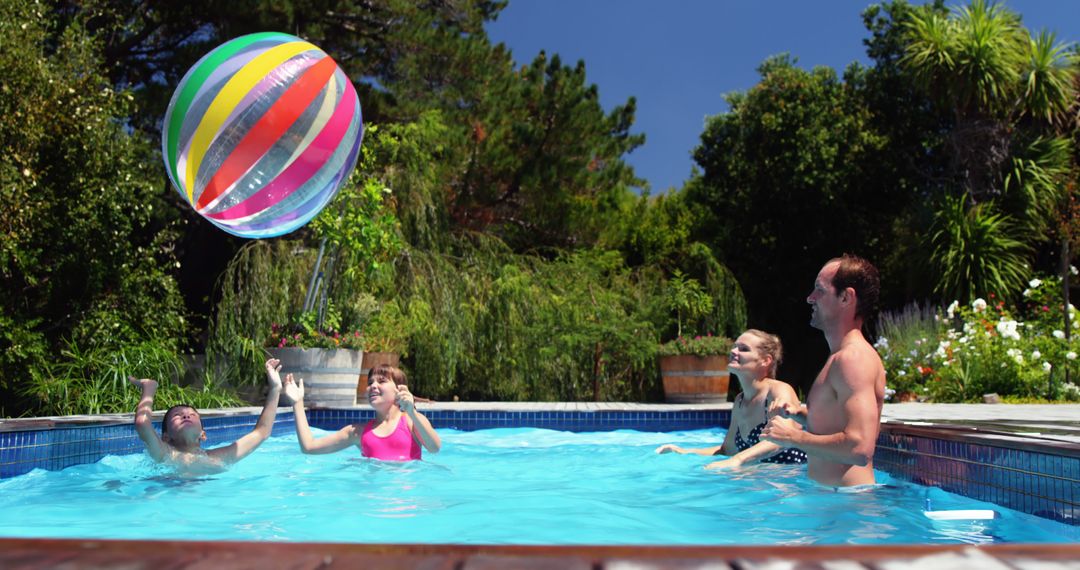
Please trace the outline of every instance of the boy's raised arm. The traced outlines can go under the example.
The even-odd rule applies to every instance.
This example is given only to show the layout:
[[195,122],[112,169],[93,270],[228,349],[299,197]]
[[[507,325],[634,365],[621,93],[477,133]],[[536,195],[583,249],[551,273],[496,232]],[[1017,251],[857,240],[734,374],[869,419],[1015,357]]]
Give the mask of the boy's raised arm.
[[134,423],[136,431],[146,448],[151,458],[158,462],[162,461],[165,455],[165,444],[154,429],[152,419],[152,410],[154,397],[159,384],[154,380],[148,379],[137,379],[129,376],[129,382],[141,389],[141,397],[135,411]]
[[251,432],[243,436],[231,445],[211,450],[207,453],[213,457],[221,459],[228,463],[234,463],[247,456],[272,434],[273,424],[275,419],[282,387],[282,382],[279,374],[281,367],[279,360],[271,358],[266,363],[268,392],[262,411],[255,427]]

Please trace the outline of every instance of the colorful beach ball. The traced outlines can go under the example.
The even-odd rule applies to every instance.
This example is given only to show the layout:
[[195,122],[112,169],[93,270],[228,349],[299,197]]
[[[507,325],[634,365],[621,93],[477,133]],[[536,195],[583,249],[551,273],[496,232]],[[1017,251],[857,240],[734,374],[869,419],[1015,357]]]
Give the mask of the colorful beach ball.
[[360,104],[352,82],[327,54],[311,43],[283,33],[259,33],[236,38],[209,52],[186,73],[170,100],[162,131],[162,151],[170,179],[186,201],[203,217],[231,234],[253,239],[287,234],[308,222],[334,197],[355,166],[363,132]]

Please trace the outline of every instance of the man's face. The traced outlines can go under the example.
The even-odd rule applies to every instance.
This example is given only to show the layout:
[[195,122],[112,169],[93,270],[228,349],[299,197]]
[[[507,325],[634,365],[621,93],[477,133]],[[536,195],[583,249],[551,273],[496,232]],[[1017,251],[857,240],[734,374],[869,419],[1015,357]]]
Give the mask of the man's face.
[[824,330],[826,324],[833,322],[840,310],[841,300],[832,284],[833,280],[838,268],[838,263],[834,262],[825,265],[819,272],[815,280],[813,289],[806,301],[811,305],[812,311],[810,323],[812,327]]

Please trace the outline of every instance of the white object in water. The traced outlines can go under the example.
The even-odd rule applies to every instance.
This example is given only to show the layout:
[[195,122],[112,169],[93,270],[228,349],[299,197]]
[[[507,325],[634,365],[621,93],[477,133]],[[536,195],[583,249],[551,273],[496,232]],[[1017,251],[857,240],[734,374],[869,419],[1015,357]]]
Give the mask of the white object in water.
[[971,510],[950,510],[924,511],[925,516],[933,520],[985,520],[998,518],[996,511],[987,509],[973,509]]

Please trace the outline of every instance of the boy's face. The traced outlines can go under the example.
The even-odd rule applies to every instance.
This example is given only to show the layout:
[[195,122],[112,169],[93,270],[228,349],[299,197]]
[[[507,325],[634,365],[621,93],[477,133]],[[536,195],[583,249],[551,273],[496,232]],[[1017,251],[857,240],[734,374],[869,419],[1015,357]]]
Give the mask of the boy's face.
[[185,406],[180,406],[169,410],[163,420],[164,427],[163,441],[186,441],[191,442],[200,441],[206,438],[201,422],[201,418],[195,409]]

